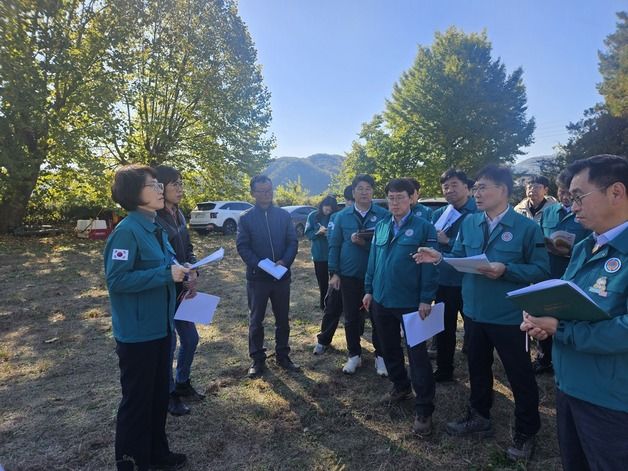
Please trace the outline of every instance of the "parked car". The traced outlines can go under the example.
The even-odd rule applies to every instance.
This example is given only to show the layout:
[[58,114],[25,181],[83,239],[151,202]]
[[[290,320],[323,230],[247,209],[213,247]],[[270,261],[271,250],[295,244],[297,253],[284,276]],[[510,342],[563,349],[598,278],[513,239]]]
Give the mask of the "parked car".
[[419,203],[424,204],[422,205],[426,206],[434,211],[439,208],[448,204],[446,199],[443,197],[440,197],[436,198],[429,198],[419,199]]
[[313,211],[318,209],[312,206],[302,205],[295,206],[285,206],[281,208],[286,210],[290,215],[298,237],[302,237],[304,235],[305,227],[307,220],[307,216]]
[[200,234],[206,234],[210,231],[217,230],[221,231],[225,234],[233,234],[237,231],[237,227],[242,212],[254,206],[248,202],[240,201],[209,201],[196,204],[196,209],[192,211],[189,223],[190,228]]

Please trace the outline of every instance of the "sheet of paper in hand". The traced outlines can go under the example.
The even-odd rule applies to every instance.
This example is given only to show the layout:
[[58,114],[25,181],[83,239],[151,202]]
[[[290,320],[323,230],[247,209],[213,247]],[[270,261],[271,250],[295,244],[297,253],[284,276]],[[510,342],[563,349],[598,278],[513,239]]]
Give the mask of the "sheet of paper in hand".
[[270,259],[267,258],[262,260],[258,263],[258,267],[260,268],[278,280],[281,279],[288,270],[287,268],[281,265],[277,265]]

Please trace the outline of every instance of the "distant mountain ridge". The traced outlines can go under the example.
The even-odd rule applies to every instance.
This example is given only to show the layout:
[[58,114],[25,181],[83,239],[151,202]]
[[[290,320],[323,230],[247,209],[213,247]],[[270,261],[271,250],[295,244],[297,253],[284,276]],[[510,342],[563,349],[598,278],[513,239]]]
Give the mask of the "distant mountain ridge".
[[512,170],[515,175],[537,175],[541,173],[541,166],[544,161],[550,161],[556,158],[556,155],[550,155],[544,155],[532,157],[526,159],[513,165]]
[[272,160],[270,164],[263,172],[273,181],[274,186],[283,185],[291,181],[296,182],[300,177],[302,186],[307,190],[310,195],[316,195],[325,191],[328,187],[333,176],[339,172],[345,157],[337,154],[331,154],[317,153],[304,158],[290,157],[280,157]]

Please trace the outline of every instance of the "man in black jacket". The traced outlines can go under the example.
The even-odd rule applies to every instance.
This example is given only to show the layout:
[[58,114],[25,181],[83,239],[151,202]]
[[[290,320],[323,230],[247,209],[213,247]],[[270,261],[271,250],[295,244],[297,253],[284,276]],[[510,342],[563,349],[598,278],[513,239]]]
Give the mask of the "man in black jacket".
[[[275,318],[276,363],[288,371],[295,371],[300,368],[289,359],[289,308],[291,273],[290,267],[296,256],[298,248],[298,241],[290,215],[284,210],[272,204],[273,189],[271,180],[267,176],[259,175],[253,178],[250,183],[251,194],[255,200],[255,206],[244,213],[240,219],[236,241],[238,253],[247,265],[247,294],[250,313],[249,326],[249,354],[253,361],[248,373],[249,377],[257,377],[264,371],[266,357],[264,345],[264,331],[263,322],[269,298]],[[279,280],[258,267],[258,263],[266,258],[278,265],[286,267],[287,271]]]

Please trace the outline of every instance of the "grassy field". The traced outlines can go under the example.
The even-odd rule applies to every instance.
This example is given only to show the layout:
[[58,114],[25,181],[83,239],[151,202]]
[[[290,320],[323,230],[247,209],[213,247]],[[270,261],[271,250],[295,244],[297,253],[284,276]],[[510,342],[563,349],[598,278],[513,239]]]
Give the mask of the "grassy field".
[[[493,415],[496,437],[485,441],[455,439],[446,435],[443,424],[463,411],[468,397],[468,381],[463,354],[456,352],[458,382],[436,388],[435,434],[427,440],[418,440],[410,432],[413,415],[412,403],[387,408],[378,404],[378,398],[390,388],[390,381],[375,376],[371,344],[366,340],[365,366],[352,378],[340,372],[345,356],[344,331],[339,327],[331,352],[316,358],[311,353],[321,314],[317,307],[317,289],[307,241],[302,241],[293,272],[291,307],[291,357],[304,368],[301,374],[286,373],[269,362],[270,369],[262,380],[247,379],[247,312],[243,264],[237,255],[233,238],[216,235],[193,239],[197,254],[204,255],[223,245],[226,251],[225,260],[203,272],[199,289],[222,297],[213,325],[199,327],[201,339],[193,367],[193,382],[209,395],[203,403],[193,405],[192,415],[167,419],[171,449],[188,454],[189,469],[304,470],[561,469],[555,433],[553,380],[547,375],[539,379],[542,425],[533,461],[513,465],[504,459],[504,449],[510,444],[514,405],[500,363],[496,361],[495,403]],[[8,470],[112,470],[115,414],[120,396],[117,362],[102,267],[103,242],[62,236],[40,239],[0,238],[0,463]],[[274,342],[271,315],[267,318],[266,339],[271,353]]]

